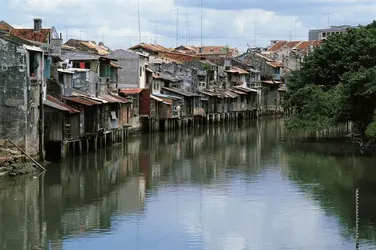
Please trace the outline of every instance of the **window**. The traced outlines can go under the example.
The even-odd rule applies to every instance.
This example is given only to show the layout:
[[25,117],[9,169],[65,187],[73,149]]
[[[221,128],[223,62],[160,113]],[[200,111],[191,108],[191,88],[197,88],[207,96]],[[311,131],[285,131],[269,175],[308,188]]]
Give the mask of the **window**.
[[36,120],[35,117],[36,119],[35,114],[35,109],[36,108],[32,107],[30,109],[30,122],[31,124],[35,124],[36,121],[34,120]]
[[38,73],[40,65],[40,61],[38,57],[38,55],[39,53],[33,51],[29,51],[29,66],[30,64],[29,71],[29,76],[32,77],[38,77]]
[[140,77],[142,77],[142,67],[140,65]]

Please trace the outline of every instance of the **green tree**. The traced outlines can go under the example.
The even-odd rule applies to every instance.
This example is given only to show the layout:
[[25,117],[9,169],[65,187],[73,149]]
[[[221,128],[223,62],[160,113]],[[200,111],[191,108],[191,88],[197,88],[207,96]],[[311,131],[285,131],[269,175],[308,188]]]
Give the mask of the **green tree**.
[[350,121],[354,122],[356,130],[363,136],[376,137],[376,120],[375,116],[376,100],[376,21],[369,25],[356,28],[349,29],[346,34],[338,34],[330,36],[323,44],[308,55],[302,65],[301,69],[292,73],[288,79],[288,85],[289,91],[286,95],[284,104],[285,108],[293,108],[297,111],[295,115],[286,122],[287,128],[294,129],[315,130],[337,125],[346,121]]

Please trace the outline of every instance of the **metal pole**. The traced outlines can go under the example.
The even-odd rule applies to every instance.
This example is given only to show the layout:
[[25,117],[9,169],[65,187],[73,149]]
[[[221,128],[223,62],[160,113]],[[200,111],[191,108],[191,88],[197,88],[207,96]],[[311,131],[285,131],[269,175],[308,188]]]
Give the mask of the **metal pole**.
[[176,29],[176,47],[180,46],[179,45],[178,42],[179,44],[179,10],[177,7],[176,12],[177,10]]
[[12,144],[20,151],[32,161],[40,168],[44,171],[46,171],[46,169],[42,166],[30,156],[19,147],[13,142],[11,140],[7,139],[5,140],[9,142]]
[[138,10],[138,22],[139,36],[139,43],[141,43],[141,30],[140,15],[140,0],[137,0]]
[[203,46],[203,0],[201,0],[201,37],[200,35],[201,41],[201,49]]

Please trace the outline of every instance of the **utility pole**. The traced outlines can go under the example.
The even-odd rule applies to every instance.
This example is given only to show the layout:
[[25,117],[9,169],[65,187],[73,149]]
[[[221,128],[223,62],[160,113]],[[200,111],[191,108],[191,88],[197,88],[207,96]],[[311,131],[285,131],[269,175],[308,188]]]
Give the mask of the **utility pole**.
[[334,13],[324,13],[325,17],[326,15],[328,19],[328,29],[330,26],[330,16]]
[[140,0],[137,0],[138,16],[138,22],[139,38],[139,43],[141,43],[141,30],[140,15]]
[[254,40],[255,48],[257,48],[257,23],[259,22],[255,21],[253,22],[254,24]]

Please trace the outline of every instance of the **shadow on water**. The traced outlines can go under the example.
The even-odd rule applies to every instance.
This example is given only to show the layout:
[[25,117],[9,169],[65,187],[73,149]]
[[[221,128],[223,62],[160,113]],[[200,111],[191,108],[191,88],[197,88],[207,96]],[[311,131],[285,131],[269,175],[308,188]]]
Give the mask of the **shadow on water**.
[[311,135],[286,132],[283,127],[283,120],[267,120],[246,124],[205,127],[174,132],[143,135],[138,138],[133,138],[126,144],[113,147],[94,154],[69,159],[63,163],[50,165],[47,172],[37,178],[30,176],[9,180],[0,181],[0,249],[31,249],[36,246],[46,249],[62,249],[65,241],[77,238],[94,238],[113,233],[119,225],[119,219],[141,218],[152,212],[146,209],[148,203],[160,196],[159,191],[166,188],[183,187],[209,188],[220,182],[225,183],[235,179],[251,183],[263,180],[259,177],[270,170],[282,175],[321,206],[327,215],[338,219],[341,226],[344,237],[353,238],[355,222],[355,188],[360,187],[360,212],[361,238],[376,242],[375,232],[376,218],[374,211],[376,207],[376,163],[373,158],[357,156],[354,152],[354,148],[340,137],[333,135],[318,139]]

